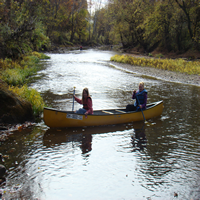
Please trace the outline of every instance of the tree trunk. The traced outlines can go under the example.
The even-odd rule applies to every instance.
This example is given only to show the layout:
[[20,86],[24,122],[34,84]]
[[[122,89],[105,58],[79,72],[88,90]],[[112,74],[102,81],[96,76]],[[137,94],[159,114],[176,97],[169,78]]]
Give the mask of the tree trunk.
[[125,46],[123,41],[123,37],[121,31],[122,30],[119,30],[121,41],[124,48]]
[[175,0],[179,6],[184,12],[187,18],[188,28],[190,36],[193,42],[193,35],[191,27],[191,24],[189,12],[187,12],[185,3],[183,0],[183,5],[182,5],[177,1],[179,0]]

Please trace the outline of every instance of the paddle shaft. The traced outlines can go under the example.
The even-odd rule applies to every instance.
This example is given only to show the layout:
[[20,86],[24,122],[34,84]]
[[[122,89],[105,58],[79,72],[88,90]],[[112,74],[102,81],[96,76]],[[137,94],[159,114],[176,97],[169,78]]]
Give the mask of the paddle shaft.
[[[146,121],[142,108],[140,108],[144,119],[144,121]],[[136,96],[137,100],[139,104],[140,106],[140,104],[137,94]]]
[[74,111],[74,98],[75,92],[75,88],[74,86],[73,96],[73,100],[72,111]]

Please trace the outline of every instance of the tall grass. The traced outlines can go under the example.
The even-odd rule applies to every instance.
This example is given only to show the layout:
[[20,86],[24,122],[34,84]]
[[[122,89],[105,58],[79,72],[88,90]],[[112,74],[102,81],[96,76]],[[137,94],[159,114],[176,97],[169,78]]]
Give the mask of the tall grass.
[[32,75],[38,71],[38,66],[37,64],[39,63],[40,59],[48,59],[49,57],[44,54],[36,52],[31,52],[33,53],[27,56],[24,56],[22,60],[18,61],[13,61],[10,59],[4,59],[6,60],[1,59],[0,62],[0,70],[1,68],[0,78],[2,79],[10,85],[16,86],[17,85],[21,85],[27,82],[27,78]]
[[32,75],[37,72],[37,67],[35,66],[31,67],[31,68],[26,66],[23,68],[17,68],[9,69],[9,68],[2,72],[2,79],[10,85],[17,86],[15,85],[20,85],[24,84],[27,80],[26,78]]
[[10,90],[17,94],[22,98],[30,102],[32,106],[34,116],[39,116],[43,110],[44,106],[44,102],[39,92],[38,92],[34,89],[26,87],[28,86],[26,85],[25,85],[21,87],[11,86],[9,86],[9,90]]
[[140,58],[127,55],[114,55],[116,56],[112,56],[110,60],[112,61],[129,64],[137,66],[143,66],[152,67],[165,70],[174,71],[189,74],[195,74],[200,75],[200,62],[198,61],[186,61],[182,59],[174,59],[176,60],[170,59],[160,59],[148,58],[150,59],[144,58]]

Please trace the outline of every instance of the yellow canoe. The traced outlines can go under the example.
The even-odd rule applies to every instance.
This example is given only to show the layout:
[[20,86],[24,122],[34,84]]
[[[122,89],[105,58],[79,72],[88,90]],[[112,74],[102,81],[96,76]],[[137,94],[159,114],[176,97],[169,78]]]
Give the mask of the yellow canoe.
[[[94,115],[88,115],[87,117],[84,115],[77,114],[71,111],[62,111],[50,108],[44,108],[43,114],[43,118],[46,125],[53,128],[60,127],[60,128],[69,127],[75,127],[94,126],[107,125],[116,124],[127,123],[136,121],[140,121],[144,120],[143,116],[141,111],[135,112],[136,111],[127,112],[123,109],[119,109],[99,110],[95,110],[93,114]],[[151,118],[160,116],[162,114],[163,108],[163,101],[159,101],[159,102],[152,103],[147,105],[147,109],[143,111],[144,115],[146,119],[147,120]]]

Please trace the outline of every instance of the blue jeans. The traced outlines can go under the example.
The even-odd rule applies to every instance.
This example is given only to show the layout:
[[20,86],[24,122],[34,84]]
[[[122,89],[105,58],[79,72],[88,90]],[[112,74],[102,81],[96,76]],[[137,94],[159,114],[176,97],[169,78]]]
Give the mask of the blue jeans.
[[80,109],[75,112],[75,113],[80,114],[85,114],[85,113],[87,110],[83,108],[80,108]]

